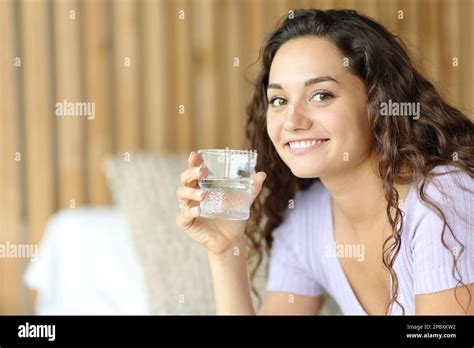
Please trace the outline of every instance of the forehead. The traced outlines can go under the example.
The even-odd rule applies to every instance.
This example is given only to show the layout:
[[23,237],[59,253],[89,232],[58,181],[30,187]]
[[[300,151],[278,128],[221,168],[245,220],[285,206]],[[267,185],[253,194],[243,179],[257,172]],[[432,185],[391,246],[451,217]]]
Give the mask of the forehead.
[[273,60],[270,71],[270,82],[279,83],[299,83],[309,77],[327,75],[336,76],[344,73],[343,58],[336,46],[326,39],[315,37],[305,37],[290,40],[281,46],[277,52]]

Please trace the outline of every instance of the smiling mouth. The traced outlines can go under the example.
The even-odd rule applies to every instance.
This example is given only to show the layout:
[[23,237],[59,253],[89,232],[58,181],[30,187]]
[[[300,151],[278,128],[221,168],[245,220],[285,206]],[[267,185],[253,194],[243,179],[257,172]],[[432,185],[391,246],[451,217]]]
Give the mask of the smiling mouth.
[[309,139],[311,140],[291,141],[286,144],[290,149],[294,150],[299,149],[314,148],[330,140],[328,139]]
[[297,156],[301,156],[305,155],[314,151],[318,151],[322,148],[328,143],[330,139],[307,139],[309,140],[295,141],[291,141],[285,144],[284,148],[291,154]]

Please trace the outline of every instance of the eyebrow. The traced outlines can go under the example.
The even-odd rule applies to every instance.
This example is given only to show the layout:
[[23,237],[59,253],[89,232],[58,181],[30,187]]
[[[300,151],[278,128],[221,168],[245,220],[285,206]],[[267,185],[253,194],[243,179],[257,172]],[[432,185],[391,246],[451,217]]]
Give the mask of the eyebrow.
[[[322,82],[331,81],[337,83],[339,82],[330,76],[320,76],[318,77],[312,78],[306,81],[304,84],[305,87]],[[281,84],[271,83],[269,83],[267,89],[278,89],[283,90],[283,88]]]

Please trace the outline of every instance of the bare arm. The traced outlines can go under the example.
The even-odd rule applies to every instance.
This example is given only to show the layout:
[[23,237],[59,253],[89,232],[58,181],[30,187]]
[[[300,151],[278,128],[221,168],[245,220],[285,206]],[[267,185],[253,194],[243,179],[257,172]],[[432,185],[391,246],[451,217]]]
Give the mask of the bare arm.
[[[247,257],[245,250],[243,240],[225,252],[220,254],[209,253],[209,261],[213,280],[216,309],[216,314],[235,315],[257,315],[251,300],[251,291],[247,268]],[[322,304],[322,296],[311,297],[281,292],[269,292],[265,298],[258,314],[263,315],[318,315]]]
[[268,292],[259,313],[261,315],[319,315],[323,301],[323,296],[310,297],[282,292]]
[[416,296],[416,315],[474,315],[474,306],[472,298],[474,293],[474,284],[466,285],[470,292],[471,296],[465,287],[459,287],[455,295],[455,290],[451,289],[435,293],[425,294]]
[[243,239],[228,250],[220,254],[208,253],[209,257],[210,267],[213,281],[214,293],[217,314],[248,315],[256,315],[251,299],[250,290],[250,283],[247,270],[247,265],[244,240]]

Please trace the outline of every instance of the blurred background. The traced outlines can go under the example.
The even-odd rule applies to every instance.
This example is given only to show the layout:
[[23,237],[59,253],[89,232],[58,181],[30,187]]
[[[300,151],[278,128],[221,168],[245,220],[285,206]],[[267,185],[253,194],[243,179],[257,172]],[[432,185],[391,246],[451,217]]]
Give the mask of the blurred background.
[[[471,117],[473,113],[473,0],[124,0],[0,0],[0,244],[37,244],[42,240],[48,220],[56,211],[84,206],[107,206],[111,204],[111,195],[102,169],[105,156],[142,151],[188,155],[191,150],[201,148],[240,148],[244,140],[245,108],[252,80],[258,67],[254,65],[263,39],[290,10],[300,8],[352,8],[375,19],[403,39],[421,70],[433,81],[446,99]],[[24,286],[22,276],[30,259],[0,256],[0,314],[34,313],[33,294]],[[56,116],[56,103],[71,102],[95,103],[95,117]]]

